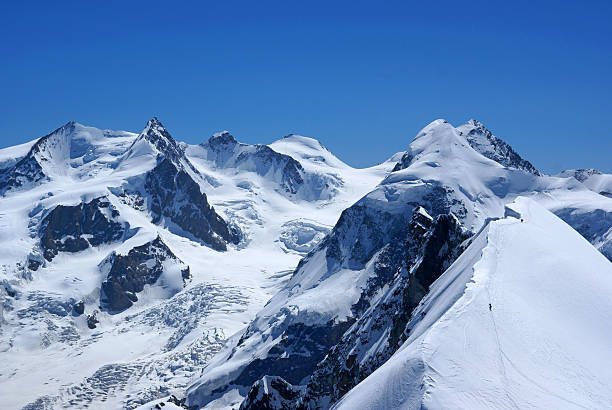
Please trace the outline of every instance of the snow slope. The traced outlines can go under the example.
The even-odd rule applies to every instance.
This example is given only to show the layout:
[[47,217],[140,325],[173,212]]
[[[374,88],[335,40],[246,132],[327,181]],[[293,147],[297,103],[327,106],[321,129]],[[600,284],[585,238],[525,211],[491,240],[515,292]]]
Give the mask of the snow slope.
[[388,361],[345,396],[334,409],[482,409],[501,408],[579,409],[610,408],[612,397],[608,388],[612,380],[609,322],[612,318],[612,265],[573,229],[532,200],[519,197],[510,207],[518,215],[491,222],[458,259],[436,282],[413,315],[411,336]]

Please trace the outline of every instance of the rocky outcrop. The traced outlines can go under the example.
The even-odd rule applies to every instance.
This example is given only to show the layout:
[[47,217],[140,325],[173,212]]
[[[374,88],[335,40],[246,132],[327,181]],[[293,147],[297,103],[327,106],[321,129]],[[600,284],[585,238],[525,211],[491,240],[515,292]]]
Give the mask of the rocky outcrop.
[[280,377],[274,376],[264,376],[263,378],[254,383],[245,399],[240,406],[240,410],[248,410],[252,409],[267,410],[290,410],[295,409],[295,403],[299,396],[300,391]]
[[537,175],[542,175],[530,162],[524,159],[517,153],[512,148],[509,144],[494,135],[480,122],[472,119],[465,124],[456,128],[466,139],[471,147],[486,157],[506,167],[518,169]]
[[[124,239],[129,231],[129,224],[118,222],[119,213],[106,198],[100,197],[87,202],[72,206],[58,205],[43,218],[40,228],[41,239],[40,243],[44,258],[50,262],[59,252],[77,252],[92,247]],[[38,268],[40,261],[31,260],[31,269]]]
[[[190,278],[190,271],[188,266],[184,265],[158,236],[155,240],[133,248],[125,255],[114,252],[101,263],[100,268],[106,274],[106,278],[102,284],[100,298],[101,307],[111,313],[118,313],[132,306],[138,299],[136,294],[142,292],[146,285],[154,285],[165,271],[172,271],[171,274],[180,274],[181,285]],[[177,278],[172,278],[175,283]]]
[[227,243],[238,243],[240,239],[240,234],[237,228],[229,226],[225,220],[215,212],[214,208],[209,205],[206,195],[201,191],[200,187],[186,171],[168,158],[163,158],[155,168],[146,174],[144,188],[154,223],[161,223],[166,219],[173,222],[179,227],[216,250],[223,251],[227,249]]
[[[343,336],[341,340],[330,350],[314,371],[299,402],[303,408],[325,408],[334,403],[392,356],[410,334],[408,324],[414,310],[428,291],[430,286],[465,249],[464,243],[471,235],[463,230],[457,218],[450,214],[439,215],[436,219],[431,218],[421,207],[414,212],[406,241],[400,247],[390,243],[378,257],[374,275],[370,280],[359,301],[353,308],[357,321]],[[376,298],[385,288],[389,289],[382,297]]]

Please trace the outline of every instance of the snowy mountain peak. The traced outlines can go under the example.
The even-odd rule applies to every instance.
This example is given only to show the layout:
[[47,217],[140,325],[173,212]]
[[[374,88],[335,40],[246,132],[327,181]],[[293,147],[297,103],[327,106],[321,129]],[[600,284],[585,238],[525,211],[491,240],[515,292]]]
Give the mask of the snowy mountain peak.
[[144,139],[155,146],[160,151],[163,153],[173,152],[178,153],[179,149],[177,143],[159,120],[155,116],[152,119],[148,121],[146,126],[138,138],[139,139]]
[[288,146],[293,146],[297,150],[301,151],[307,154],[309,153],[311,154],[319,152],[320,153],[328,153],[332,155],[330,151],[316,138],[308,137],[296,134],[290,134],[285,136],[281,139],[269,145],[272,146],[280,146],[284,144]]
[[455,128],[444,119],[439,119],[430,123],[420,131],[393,170],[397,171],[407,168],[418,158],[428,158],[429,164],[441,164],[435,158],[447,160],[451,158],[463,157],[478,162],[479,158],[474,156],[474,151],[488,159],[496,162],[504,167],[522,170],[535,175],[541,175],[533,165],[519,156],[507,143],[493,135],[481,122],[473,119],[462,125]]
[[410,144],[408,149],[393,169],[393,172],[407,168],[415,162],[422,159],[429,166],[434,168],[459,158],[474,156],[473,151],[453,126],[443,119],[437,119],[429,124],[421,130]]
[[567,178],[573,177],[591,190],[604,196],[612,198],[612,175],[603,173],[596,169],[590,168],[588,169],[574,169],[566,170],[557,175],[560,177]]
[[594,175],[602,175],[602,172],[596,169],[591,168],[587,169],[580,169],[566,170],[560,173],[559,176],[567,177],[572,176],[581,182],[585,181],[590,177]]
[[71,141],[77,127],[84,127],[75,122],[71,121],[37,140],[31,147],[27,154],[12,167],[0,173],[0,194],[10,190],[34,185],[48,179],[53,175],[60,176],[66,175],[69,170],[69,166],[71,150]]
[[233,146],[238,144],[238,141],[226,130],[220,132],[214,133],[205,144],[209,145],[212,148],[217,148],[223,146]]
[[341,168],[345,169],[349,167],[326,148],[316,139],[295,134],[290,134],[270,144],[269,147],[278,152],[290,156],[298,161],[307,169],[320,169],[320,167],[331,168]]
[[134,141],[130,147],[120,160],[120,168],[124,169],[136,165],[142,165],[144,161],[139,158],[148,158],[150,163],[153,159],[156,163],[163,158],[168,158],[176,167],[183,168],[184,165],[195,174],[200,174],[186,157],[183,148],[170,134],[161,122],[157,117],[153,117]]

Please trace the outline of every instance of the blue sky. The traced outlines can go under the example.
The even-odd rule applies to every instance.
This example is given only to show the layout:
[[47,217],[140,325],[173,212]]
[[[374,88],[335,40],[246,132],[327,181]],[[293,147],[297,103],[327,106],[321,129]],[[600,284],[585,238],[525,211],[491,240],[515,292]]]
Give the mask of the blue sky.
[[368,166],[406,148],[419,129],[438,117],[457,125],[476,117],[542,170],[553,173],[565,168],[595,167],[612,173],[612,134],[608,125],[612,115],[612,2],[499,2],[491,1],[451,2],[333,1],[262,1],[254,2],[3,2],[0,6],[0,42],[2,53],[0,68],[0,147],[17,144],[43,135],[70,120],[102,128],[140,131],[151,116],[158,116],[177,139],[193,143],[204,141],[215,131],[227,129],[244,143],[267,143],[292,132],[315,137],[345,161],[355,166]]

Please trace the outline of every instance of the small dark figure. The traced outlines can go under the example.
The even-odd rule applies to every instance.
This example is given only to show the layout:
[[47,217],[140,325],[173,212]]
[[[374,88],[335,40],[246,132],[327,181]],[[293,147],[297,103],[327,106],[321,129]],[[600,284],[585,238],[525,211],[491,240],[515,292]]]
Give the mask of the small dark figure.
[[520,221],[523,222],[524,222],[523,218],[521,218]]
[[493,304],[489,303],[489,308],[491,312],[492,309],[492,305]]

